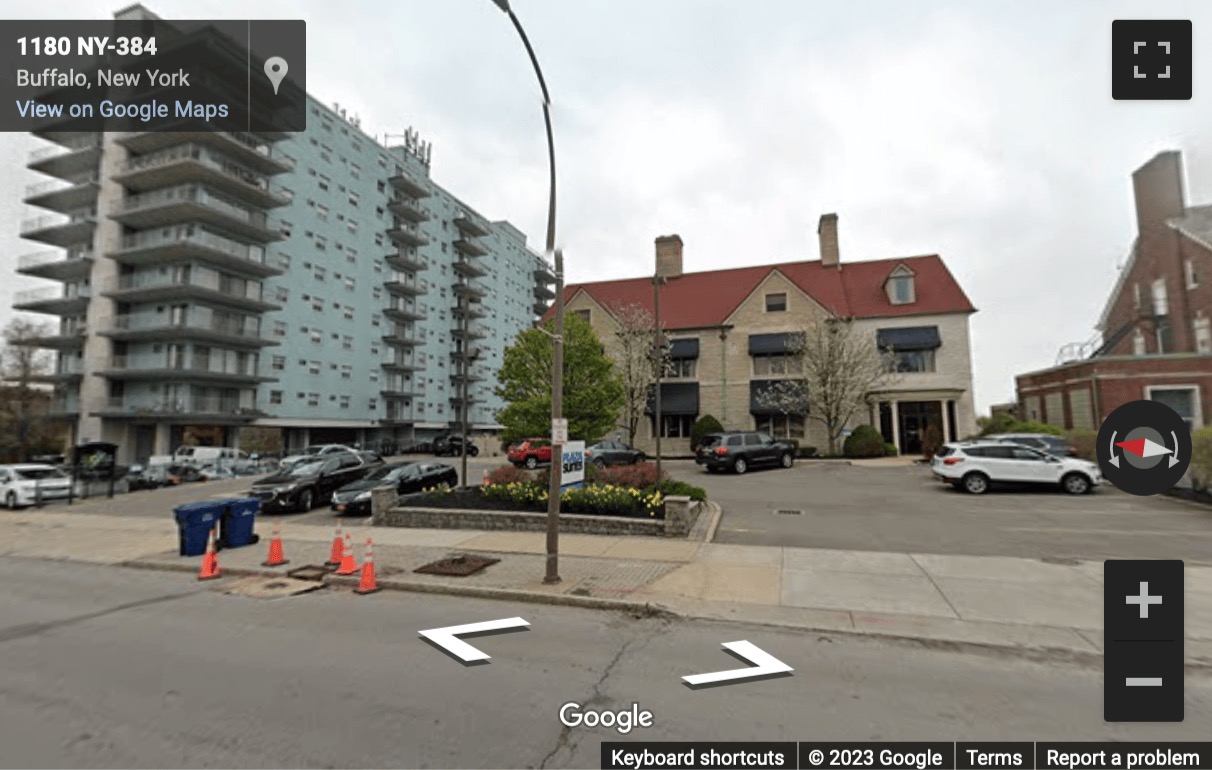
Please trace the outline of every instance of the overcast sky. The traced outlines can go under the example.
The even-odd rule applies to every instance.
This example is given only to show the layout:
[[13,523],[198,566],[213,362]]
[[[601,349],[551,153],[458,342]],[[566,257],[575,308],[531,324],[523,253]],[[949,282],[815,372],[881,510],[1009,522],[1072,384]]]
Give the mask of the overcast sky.
[[[512,0],[542,63],[552,97],[560,184],[558,229],[571,282],[651,274],[655,236],[680,233],[688,271],[818,257],[815,229],[821,213],[838,212],[842,261],[939,253],[980,310],[971,320],[977,409],[1013,398],[1013,374],[1052,365],[1063,343],[1087,340],[1134,235],[1130,173],[1160,150],[1183,151],[1189,204],[1212,204],[1212,41],[1212,2],[828,2],[816,0]],[[538,89],[524,51],[507,19],[490,0],[313,1],[161,0],[144,4],[166,19],[255,18],[304,18],[308,24],[308,88],[316,97],[358,114],[370,134],[399,133],[411,125],[433,144],[433,177],[490,218],[511,220],[542,250],[546,212],[546,152]],[[1116,18],[1180,18],[1194,21],[1194,98],[1188,102],[1114,102],[1110,96],[1110,23]],[[38,180],[23,167],[32,138],[0,133],[0,158],[6,179],[0,203],[0,324],[10,317],[11,292],[41,283],[12,275],[17,255],[44,248],[17,238],[18,219],[38,214],[19,202],[25,184]],[[10,18],[109,18],[123,2],[1,1],[0,16]]]

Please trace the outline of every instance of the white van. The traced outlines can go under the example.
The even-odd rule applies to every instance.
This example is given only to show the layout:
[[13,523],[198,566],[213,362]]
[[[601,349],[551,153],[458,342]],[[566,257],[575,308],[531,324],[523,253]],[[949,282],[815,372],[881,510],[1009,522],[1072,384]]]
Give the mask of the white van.
[[219,468],[230,468],[236,465],[244,466],[249,464],[249,459],[247,453],[236,449],[224,447],[190,446],[182,446],[176,450],[173,456],[173,460],[175,464],[192,466],[200,468],[207,466]]

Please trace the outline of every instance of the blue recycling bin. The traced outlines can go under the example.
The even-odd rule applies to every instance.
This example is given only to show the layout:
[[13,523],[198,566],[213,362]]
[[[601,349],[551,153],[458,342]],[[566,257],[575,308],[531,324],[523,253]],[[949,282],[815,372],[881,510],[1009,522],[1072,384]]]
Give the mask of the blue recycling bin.
[[202,556],[206,551],[209,534],[219,523],[224,509],[213,501],[206,501],[178,506],[173,510],[178,525],[180,538],[180,556]]
[[221,545],[226,548],[235,548],[257,543],[260,539],[254,532],[255,519],[260,507],[260,499],[253,497],[246,497],[214,501],[219,513]]

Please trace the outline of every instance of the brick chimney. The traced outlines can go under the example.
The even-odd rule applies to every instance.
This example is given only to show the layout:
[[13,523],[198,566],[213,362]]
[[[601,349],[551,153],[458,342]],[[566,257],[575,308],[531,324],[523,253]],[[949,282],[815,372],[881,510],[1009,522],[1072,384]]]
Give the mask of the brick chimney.
[[656,260],[656,275],[665,278],[680,277],[683,273],[683,243],[679,235],[675,235],[662,236],[655,238]]
[[834,213],[821,215],[818,227],[820,258],[823,266],[830,267],[839,266],[840,259],[837,227],[838,215]]
[[1161,152],[1133,173],[1134,196],[1139,235],[1164,227],[1167,219],[1180,216],[1184,213],[1185,207],[1183,186],[1181,153],[1177,151]]

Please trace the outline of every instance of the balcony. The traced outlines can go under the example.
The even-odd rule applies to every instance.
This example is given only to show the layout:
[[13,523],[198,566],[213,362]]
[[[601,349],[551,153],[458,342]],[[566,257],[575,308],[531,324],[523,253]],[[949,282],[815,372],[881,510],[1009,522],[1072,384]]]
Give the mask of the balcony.
[[453,284],[452,290],[455,295],[461,297],[468,297],[477,299],[481,299],[487,296],[486,292],[480,288],[464,282]]
[[389,202],[387,208],[395,215],[406,221],[414,223],[418,223],[426,221],[430,219],[430,214],[428,210],[417,203],[414,199],[406,198],[398,198]]
[[546,302],[537,302],[532,306],[532,310],[535,316],[543,317],[551,307]]
[[149,154],[129,158],[122,171],[113,178],[133,191],[142,192],[191,183],[201,183],[254,207],[268,209],[286,205],[290,200],[271,191],[268,178],[197,143],[190,143],[173,147]]
[[148,154],[191,142],[212,147],[245,166],[261,174],[274,175],[290,172],[295,168],[295,163],[281,154],[273,155],[273,143],[252,134],[241,132],[135,132],[119,135],[115,141],[135,154]]
[[66,214],[95,206],[99,189],[99,180],[94,172],[72,180],[54,179],[26,186],[24,203],[41,208]]
[[459,230],[468,238],[475,238],[484,236],[489,234],[490,230],[482,223],[466,214],[460,214],[455,216],[454,223]]
[[261,336],[258,319],[252,318],[242,322],[229,319],[208,318],[195,308],[183,318],[173,319],[169,313],[116,315],[112,327],[99,333],[116,340],[135,341],[168,341],[193,340],[245,348],[277,345],[277,341]]
[[395,269],[410,272],[420,272],[428,268],[428,262],[417,254],[415,249],[410,248],[408,249],[402,249],[397,253],[387,255],[386,262]]
[[415,178],[410,174],[406,173],[402,173],[390,177],[388,181],[395,189],[410,198],[425,198],[430,196],[431,192],[428,185]]
[[485,378],[483,373],[473,370],[465,375],[461,372],[457,371],[452,371],[449,376],[450,380],[455,384],[461,384],[465,379],[468,384],[483,381]]
[[96,210],[89,209],[75,212],[66,217],[55,214],[24,220],[21,224],[20,234],[22,238],[64,248],[85,243],[91,244],[93,233],[96,226]]
[[97,412],[97,416],[136,419],[157,419],[163,421],[186,423],[200,421],[235,424],[246,423],[265,416],[264,412],[250,406],[240,406],[240,400],[235,398],[185,396],[177,399],[140,399],[133,397],[117,397],[108,399],[104,407]]
[[428,282],[416,279],[405,279],[397,277],[387,281],[384,285],[388,292],[398,296],[419,296],[425,294],[428,289]]
[[24,275],[62,281],[78,281],[88,278],[91,274],[94,261],[92,250],[85,249],[67,251],[51,250],[22,255],[18,259],[17,272]]
[[468,339],[483,339],[490,336],[490,331],[487,327],[477,324],[469,326],[465,334],[462,326],[457,326],[451,329],[452,338],[459,339],[467,338]]
[[132,195],[120,202],[111,214],[111,218],[133,229],[153,229],[186,222],[200,222],[213,225],[238,236],[263,243],[281,239],[279,231],[268,228],[266,213],[230,202],[199,185],[187,185]]
[[464,238],[454,240],[453,245],[456,250],[468,256],[475,257],[484,256],[488,254],[488,250],[479,243],[475,241]]
[[171,302],[191,300],[220,305],[256,313],[281,310],[281,306],[263,300],[263,288],[260,283],[222,275],[217,273],[191,270],[185,277],[178,272],[167,272],[163,274],[151,271],[122,276],[107,283],[101,294],[116,301],[127,303]]
[[281,275],[281,269],[266,262],[264,248],[235,241],[199,226],[179,226],[166,234],[160,231],[146,231],[125,236],[120,249],[106,255],[120,263],[141,266],[155,266],[198,260],[227,271],[259,278]]
[[426,320],[428,316],[422,309],[415,307],[402,307],[390,306],[383,309],[384,316],[394,321],[405,322],[414,322]]
[[70,180],[97,171],[102,151],[101,134],[76,134],[62,143],[40,148],[31,152],[28,157],[28,167],[32,170],[62,179]]
[[556,276],[553,269],[545,264],[534,269],[533,273],[533,277],[535,281],[542,284],[551,285],[556,284]]
[[394,372],[411,373],[419,370],[423,367],[410,357],[405,359],[396,358],[381,363],[381,368],[389,372]]
[[380,391],[381,396],[387,399],[416,399],[424,397],[424,391],[417,389],[417,385],[410,384],[396,385],[386,385]]
[[430,243],[429,239],[419,228],[414,225],[402,224],[387,231],[387,235],[396,243],[408,247],[419,247],[424,246]]
[[65,419],[78,417],[79,413],[79,409],[78,400],[74,398],[61,397],[53,399],[47,407],[46,416],[53,419]]
[[412,348],[423,344],[423,338],[415,331],[393,330],[382,336],[383,342],[394,347]]
[[88,286],[68,284],[63,286],[51,286],[18,292],[14,295],[13,308],[17,310],[61,316],[74,316],[83,314],[87,309],[92,296]]
[[134,381],[223,383],[233,385],[253,385],[274,380],[256,375],[255,366],[251,364],[245,366],[242,371],[235,367],[222,368],[211,366],[207,359],[196,360],[186,355],[173,362],[166,355],[114,355],[108,366],[97,373],[110,380]]
[[77,350],[82,348],[87,337],[87,328],[82,326],[62,328],[59,332],[46,335],[29,337],[15,344],[30,347],[42,348],[62,351]]
[[457,318],[462,318],[464,314],[470,319],[478,319],[486,317],[486,313],[479,304],[481,303],[474,301],[466,303],[460,303],[451,309],[452,317]]
[[456,273],[465,277],[470,278],[482,277],[487,275],[488,271],[482,268],[471,260],[460,258],[453,261],[453,268]]
[[556,295],[553,289],[544,284],[535,284],[533,294],[536,300],[541,300],[548,301],[554,299]]
[[83,361],[74,355],[60,356],[53,371],[34,374],[29,377],[30,382],[54,384],[62,384],[78,382],[83,378],[84,372]]

